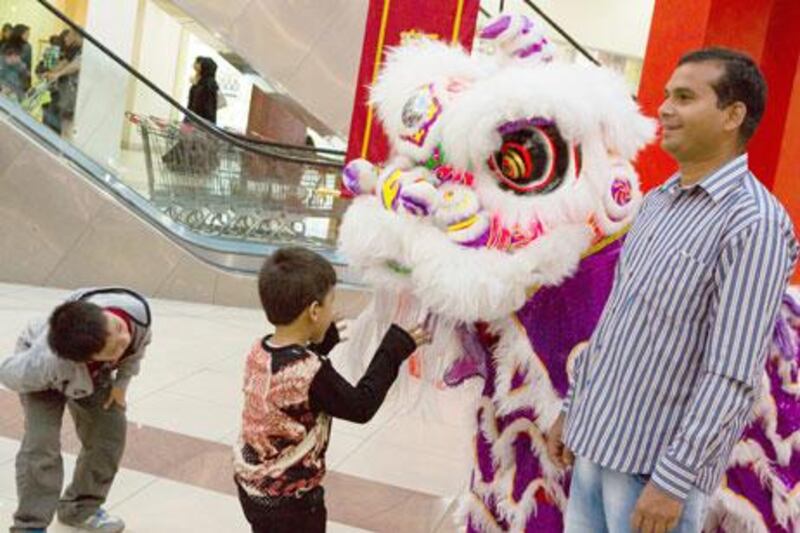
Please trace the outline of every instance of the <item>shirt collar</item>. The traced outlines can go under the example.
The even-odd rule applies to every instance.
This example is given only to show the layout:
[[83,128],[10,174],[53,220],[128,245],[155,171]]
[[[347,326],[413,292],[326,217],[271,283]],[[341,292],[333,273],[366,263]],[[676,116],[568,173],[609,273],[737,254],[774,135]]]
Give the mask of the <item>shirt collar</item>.
[[[698,188],[704,191],[714,202],[718,202],[725,196],[737,188],[741,183],[743,177],[749,173],[748,157],[747,152],[728,162],[705,177],[701,181],[686,189],[691,190]],[[681,174],[678,172],[669,178],[660,188],[661,191],[677,193],[680,188],[680,180]]]

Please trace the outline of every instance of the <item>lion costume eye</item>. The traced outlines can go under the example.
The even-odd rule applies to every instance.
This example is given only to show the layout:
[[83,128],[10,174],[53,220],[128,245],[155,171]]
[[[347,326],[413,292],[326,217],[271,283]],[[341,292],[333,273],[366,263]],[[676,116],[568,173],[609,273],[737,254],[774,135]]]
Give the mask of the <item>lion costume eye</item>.
[[[502,136],[502,145],[489,159],[488,164],[502,188],[518,194],[547,194],[557,189],[563,182],[569,168],[573,152],[553,122],[539,119],[505,124],[499,130]],[[579,149],[575,149],[576,167],[579,163]]]
[[401,134],[400,138],[417,146],[423,147],[431,129],[436,123],[442,112],[442,105],[436,93],[433,83],[420,88],[407,100],[402,109],[401,118],[405,133]]

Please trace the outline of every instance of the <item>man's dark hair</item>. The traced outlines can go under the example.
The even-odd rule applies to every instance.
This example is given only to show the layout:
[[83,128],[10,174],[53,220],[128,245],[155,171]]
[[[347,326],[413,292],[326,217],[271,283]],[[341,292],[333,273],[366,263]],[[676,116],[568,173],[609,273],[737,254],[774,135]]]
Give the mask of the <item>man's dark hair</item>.
[[49,321],[48,344],[55,354],[60,357],[77,362],[84,362],[89,360],[104,348],[108,337],[107,319],[101,307],[86,301],[74,301],[59,305],[51,315]]
[[262,306],[270,322],[275,325],[287,325],[297,319],[305,309],[315,301],[321,303],[336,283],[336,273],[331,264],[323,257],[316,253],[306,249],[297,247],[286,247],[278,250],[265,260],[258,277],[259,294]]
[[736,102],[742,102],[746,108],[746,115],[739,131],[740,140],[744,144],[751,138],[762,118],[766,104],[767,94],[767,87],[766,82],[760,70],[754,60],[746,54],[737,51],[719,47],[711,47],[687,53],[679,61],[679,66],[689,63],[710,62],[718,62],[723,68],[723,73],[713,87],[718,100],[718,108],[722,109]]

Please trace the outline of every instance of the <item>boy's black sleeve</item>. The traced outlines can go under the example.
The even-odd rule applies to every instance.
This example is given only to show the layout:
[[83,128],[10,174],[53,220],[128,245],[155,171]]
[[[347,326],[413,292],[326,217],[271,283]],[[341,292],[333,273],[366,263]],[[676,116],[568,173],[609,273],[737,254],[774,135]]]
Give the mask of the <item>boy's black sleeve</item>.
[[318,344],[312,344],[308,346],[308,349],[320,355],[328,355],[340,341],[340,337],[336,323],[331,323],[322,341]]
[[335,417],[359,423],[366,423],[373,417],[382,403],[388,391],[398,374],[398,370],[403,361],[415,351],[416,344],[409,334],[397,326],[392,325],[375,354],[366,372],[355,387],[338,373],[327,359],[323,360],[322,365],[311,384],[309,393],[311,408],[315,411],[325,412]]

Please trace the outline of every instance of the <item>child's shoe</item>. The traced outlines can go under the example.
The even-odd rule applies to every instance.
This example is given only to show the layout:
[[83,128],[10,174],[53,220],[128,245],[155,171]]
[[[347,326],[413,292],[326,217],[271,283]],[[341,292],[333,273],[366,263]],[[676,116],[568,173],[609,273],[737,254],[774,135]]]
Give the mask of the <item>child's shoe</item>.
[[108,514],[104,509],[100,508],[91,516],[80,523],[70,523],[62,521],[65,524],[76,528],[80,531],[84,531],[104,533],[120,533],[124,530],[125,526],[124,522],[119,518]]

